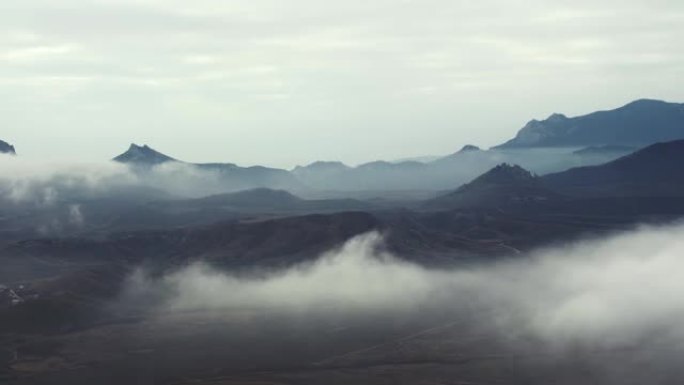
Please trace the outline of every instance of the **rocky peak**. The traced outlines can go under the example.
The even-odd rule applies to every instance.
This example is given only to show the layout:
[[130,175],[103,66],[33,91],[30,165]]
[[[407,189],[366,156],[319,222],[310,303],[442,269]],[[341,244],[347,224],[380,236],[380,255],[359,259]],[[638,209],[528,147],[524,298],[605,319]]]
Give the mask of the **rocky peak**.
[[563,114],[557,113],[553,113],[553,114],[549,116],[546,120],[546,122],[552,123],[565,121],[566,120],[569,118]]
[[487,184],[507,185],[516,184],[521,184],[534,182],[539,178],[529,171],[517,165],[512,165],[504,163],[495,167],[471,182],[470,185]]
[[0,153],[5,154],[16,155],[16,152],[14,147],[8,143],[1,140],[0,141]]
[[176,160],[151,148],[147,145],[140,146],[136,144],[131,144],[128,150],[124,153],[114,158],[113,160],[121,163],[142,164],[150,165],[159,164]]

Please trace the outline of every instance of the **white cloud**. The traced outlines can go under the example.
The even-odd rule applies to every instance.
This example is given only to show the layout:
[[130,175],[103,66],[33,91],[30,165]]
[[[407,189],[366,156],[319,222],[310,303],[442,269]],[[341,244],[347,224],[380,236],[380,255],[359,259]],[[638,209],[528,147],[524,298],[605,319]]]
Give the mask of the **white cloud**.
[[425,269],[381,251],[382,238],[374,232],[352,239],[341,248],[324,254],[317,262],[262,276],[244,276],[218,271],[202,264],[188,267],[159,279],[147,278],[142,270],[132,276],[124,298],[142,298],[165,292],[164,300],[156,309],[163,312],[176,311],[219,310],[228,314],[243,309],[301,315],[305,317],[337,308],[337,314],[361,314],[393,316],[418,311],[429,317],[431,308],[460,314],[460,309],[467,309],[479,325],[502,337],[513,335],[533,336],[544,341],[551,347],[621,348],[636,346],[647,349],[666,342],[684,347],[684,300],[680,295],[684,288],[680,275],[684,263],[680,258],[684,249],[684,225],[664,227],[643,228],[600,240],[588,241],[539,251],[531,255],[474,266],[443,270]]

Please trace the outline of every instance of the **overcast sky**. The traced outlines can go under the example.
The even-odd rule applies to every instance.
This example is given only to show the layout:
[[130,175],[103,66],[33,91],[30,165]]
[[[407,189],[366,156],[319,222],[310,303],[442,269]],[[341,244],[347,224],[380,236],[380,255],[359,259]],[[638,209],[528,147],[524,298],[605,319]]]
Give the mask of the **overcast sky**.
[[537,1],[493,0],[286,0],[1,0],[0,13],[0,138],[15,144],[19,152],[26,157],[103,159],[124,151],[131,142],[146,143],[170,155],[189,161],[220,161],[288,167],[318,160],[340,160],[353,164],[371,160],[451,153],[467,143],[488,147],[508,139],[527,121],[557,112],[573,115],[617,107],[639,97],[684,102],[684,0],[542,0]]

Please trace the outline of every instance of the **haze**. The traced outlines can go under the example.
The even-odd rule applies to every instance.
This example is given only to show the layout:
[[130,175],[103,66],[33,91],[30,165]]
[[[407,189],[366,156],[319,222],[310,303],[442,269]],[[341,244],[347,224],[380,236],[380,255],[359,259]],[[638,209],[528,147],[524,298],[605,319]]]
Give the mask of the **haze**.
[[641,97],[683,101],[684,54],[680,46],[684,33],[684,3],[677,1],[524,1],[363,1],[325,2],[306,0],[283,2],[272,0],[205,1],[62,1],[5,1],[0,6],[0,94],[2,98],[3,139],[15,144],[25,157],[94,160],[122,152],[130,142],[146,143],[187,161],[220,161],[288,167],[321,159],[340,160],[350,163],[453,152],[466,143],[488,146],[503,142],[527,121],[557,112],[574,115],[617,106]]

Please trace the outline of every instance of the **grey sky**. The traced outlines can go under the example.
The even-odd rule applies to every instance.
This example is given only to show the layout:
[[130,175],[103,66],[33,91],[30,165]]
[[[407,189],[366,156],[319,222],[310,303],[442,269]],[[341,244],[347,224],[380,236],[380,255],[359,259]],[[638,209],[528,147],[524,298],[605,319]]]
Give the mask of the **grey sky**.
[[0,105],[1,121],[0,138],[15,144],[22,155],[29,157],[103,159],[124,151],[130,142],[146,143],[173,156],[190,161],[221,161],[289,167],[319,159],[358,162],[454,152],[466,142],[489,147],[511,137],[526,121],[558,112],[574,115],[615,107],[642,96],[684,102],[684,1],[653,0],[555,1],[359,0],[329,1],[315,0],[193,0],[5,0],[0,3]]

